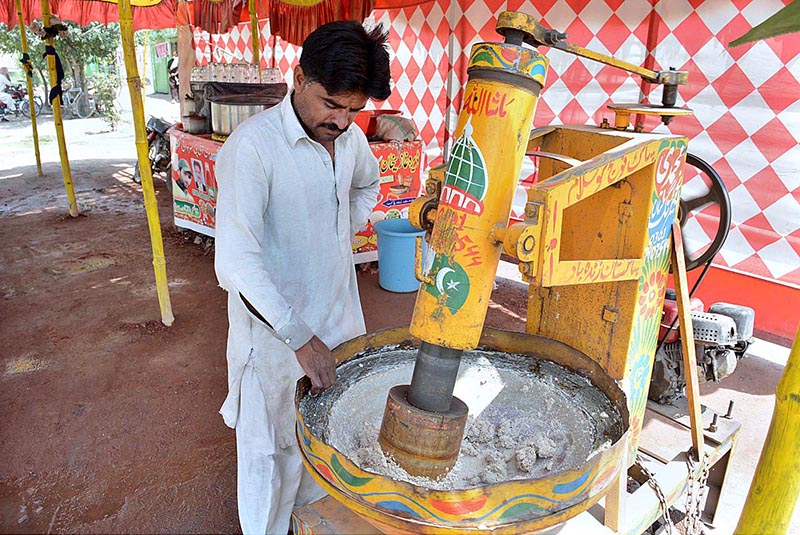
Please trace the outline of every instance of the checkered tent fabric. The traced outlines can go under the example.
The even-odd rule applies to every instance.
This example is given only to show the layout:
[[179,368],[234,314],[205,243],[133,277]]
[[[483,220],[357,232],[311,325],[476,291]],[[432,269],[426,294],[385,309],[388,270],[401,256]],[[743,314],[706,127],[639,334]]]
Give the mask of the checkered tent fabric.
[[[541,19],[544,25],[569,33],[569,42],[651,69],[673,68],[689,71],[689,84],[680,87],[678,104],[694,109],[694,116],[677,118],[667,127],[656,117],[647,118],[644,129],[686,135],[690,138],[689,151],[711,164],[727,186],[733,207],[731,231],[715,264],[796,287],[800,286],[800,36],[787,35],[733,48],[726,45],[785,5],[791,0],[633,0],[516,0],[502,1],[436,0],[413,7],[374,11],[365,24],[383,23],[389,30],[394,93],[379,107],[402,110],[418,127],[429,163],[441,163],[443,151],[453,149],[453,135],[466,81],[466,68],[471,45],[479,41],[499,41],[495,28],[498,13],[507,10],[523,11]],[[537,108],[534,124],[598,124],[606,117],[613,123],[613,114],[605,107],[612,102],[660,101],[661,87],[642,84],[639,78],[614,68],[546,48],[542,49],[552,63]],[[195,29],[197,63],[251,61],[249,25],[241,24],[227,35],[210,35]],[[270,35],[268,21],[261,21],[262,67],[277,66],[289,82],[301,49]],[[687,245],[697,248],[710,241],[718,222],[713,205],[685,223]],[[702,192],[705,187],[700,178],[687,175],[687,187]]]

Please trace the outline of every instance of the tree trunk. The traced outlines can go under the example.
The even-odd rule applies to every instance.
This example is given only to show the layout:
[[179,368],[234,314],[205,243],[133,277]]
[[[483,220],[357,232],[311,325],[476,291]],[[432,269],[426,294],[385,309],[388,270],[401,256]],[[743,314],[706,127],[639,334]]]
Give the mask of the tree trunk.
[[37,65],[34,65],[35,68],[39,75],[42,86],[44,90],[44,96],[43,100],[46,107],[51,108],[49,97],[50,88],[49,85],[48,78],[46,75],[44,70]]

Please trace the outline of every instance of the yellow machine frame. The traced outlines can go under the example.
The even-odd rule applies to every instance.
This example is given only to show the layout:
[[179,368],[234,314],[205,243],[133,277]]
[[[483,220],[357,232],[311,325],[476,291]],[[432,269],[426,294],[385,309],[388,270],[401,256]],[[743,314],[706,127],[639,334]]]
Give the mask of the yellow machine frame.
[[[622,381],[629,398],[632,438],[629,459],[633,458],[645,407],[663,297],[669,268],[669,238],[676,213],[687,144],[685,137],[644,134],[578,126],[545,128],[532,131],[527,151],[539,157],[538,183],[529,189],[524,221],[496,233],[506,253],[520,259],[520,270],[530,287],[526,331],[566,343],[598,362],[613,378]],[[442,167],[432,171],[426,189],[434,193],[441,188]],[[416,202],[422,205],[429,199],[422,198]]]

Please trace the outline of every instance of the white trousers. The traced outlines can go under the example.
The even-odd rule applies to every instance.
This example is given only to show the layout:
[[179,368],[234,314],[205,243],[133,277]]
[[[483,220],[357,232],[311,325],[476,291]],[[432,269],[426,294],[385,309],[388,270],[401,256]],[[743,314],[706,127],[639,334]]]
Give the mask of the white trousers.
[[[254,368],[249,365],[245,369],[241,387],[240,410],[236,428],[237,450],[237,481],[238,509],[241,528],[244,535],[286,535],[289,530],[292,510],[322,498],[326,493],[313,479],[303,465],[297,443],[287,448],[281,448],[277,445],[274,425],[270,420],[263,391]],[[289,405],[293,411],[293,404],[290,400]]]
[[14,114],[15,106],[13,98],[11,95],[0,89],[0,101],[6,104],[7,108],[6,112]]

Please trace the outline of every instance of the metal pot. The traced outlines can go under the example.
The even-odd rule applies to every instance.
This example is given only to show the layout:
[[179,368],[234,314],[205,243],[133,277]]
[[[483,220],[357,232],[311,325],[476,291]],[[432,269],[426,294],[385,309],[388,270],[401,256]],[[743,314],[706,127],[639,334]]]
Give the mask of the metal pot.
[[206,133],[206,118],[202,116],[198,115],[187,115],[182,118],[183,130],[188,133],[195,134]]
[[241,94],[243,95],[221,95],[209,97],[211,104],[211,116],[213,133],[222,136],[229,136],[237,126],[253,115],[280,102],[281,98],[269,96]]

